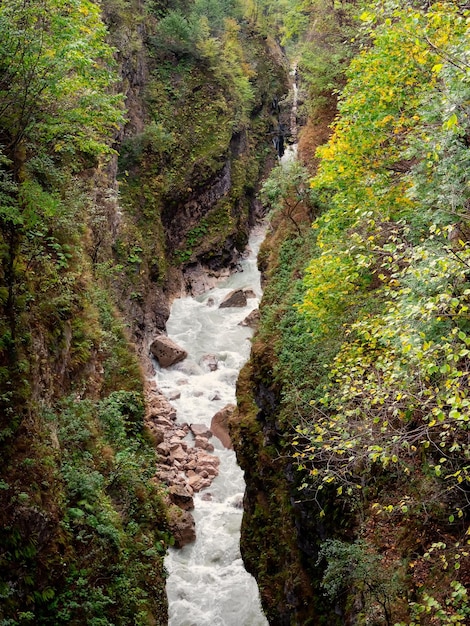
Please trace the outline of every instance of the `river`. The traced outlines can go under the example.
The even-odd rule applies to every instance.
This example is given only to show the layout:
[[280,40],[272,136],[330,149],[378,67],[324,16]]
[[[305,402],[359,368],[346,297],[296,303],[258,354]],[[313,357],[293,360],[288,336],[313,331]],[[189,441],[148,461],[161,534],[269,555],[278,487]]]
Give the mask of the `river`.
[[[238,467],[234,451],[225,449],[213,436],[214,453],[220,458],[219,474],[210,487],[195,495],[196,541],[179,550],[171,549],[164,563],[169,573],[167,584],[170,626],[268,626],[261,609],[256,581],[244,568],[239,549],[243,494],[245,487],[242,470]],[[182,362],[170,368],[157,370],[156,379],[158,387],[168,398],[181,394],[172,404],[176,408],[178,422],[210,424],[214,414],[229,403],[235,403],[235,387],[240,369],[250,356],[252,329],[238,324],[259,304],[261,288],[256,256],[265,233],[260,226],[252,232],[246,257],[242,262],[240,270],[211,290],[198,297],[183,297],[174,301],[167,324],[167,335],[188,352],[188,357]],[[249,297],[247,307],[218,309],[219,304],[230,291],[241,288],[252,290],[255,297]],[[211,371],[201,363],[201,359],[208,354],[217,356],[218,369]]]

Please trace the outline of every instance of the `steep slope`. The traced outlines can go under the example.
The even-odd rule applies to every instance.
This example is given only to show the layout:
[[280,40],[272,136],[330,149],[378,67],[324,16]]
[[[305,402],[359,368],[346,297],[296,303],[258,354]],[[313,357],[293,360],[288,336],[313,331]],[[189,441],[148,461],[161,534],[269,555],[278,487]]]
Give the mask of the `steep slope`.
[[243,537],[244,559],[258,579],[266,612],[272,624],[336,623],[341,624],[465,624],[469,617],[468,466],[468,127],[468,9],[465,3],[379,3],[360,14],[371,39],[351,63],[330,142],[316,153],[321,165],[311,184],[316,215],[312,231],[280,233],[263,258],[267,284],[251,365],[247,366],[239,386],[240,413],[234,431],[239,459],[246,472],[248,487]]
[[[144,424],[144,368],[148,371],[147,337],[164,328],[170,296],[181,288],[187,262],[226,263],[231,240],[241,247],[253,210],[251,200],[262,162],[255,159],[270,141],[271,101],[283,88],[283,71],[273,53],[275,49],[253,24],[238,25],[240,15],[222,14],[216,27],[202,14],[194,17],[173,11],[165,3],[115,0],[98,5],[88,1],[40,0],[26,3],[9,0],[0,7],[0,91],[1,177],[0,181],[1,281],[0,441],[2,464],[0,486],[0,622],[7,624],[165,624],[167,620],[163,559],[170,537],[163,486],[154,481],[156,432]],[[197,26],[190,37],[185,29],[192,19]],[[210,235],[209,244],[202,244],[201,232]],[[172,32],[174,19],[184,30]]]

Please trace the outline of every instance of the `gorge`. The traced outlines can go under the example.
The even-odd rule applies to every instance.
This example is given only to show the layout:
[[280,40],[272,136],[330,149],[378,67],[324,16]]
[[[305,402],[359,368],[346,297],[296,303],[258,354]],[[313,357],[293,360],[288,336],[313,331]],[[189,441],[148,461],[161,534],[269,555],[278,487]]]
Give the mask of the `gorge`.
[[[469,273],[469,5],[465,1],[317,0],[3,0],[0,13],[0,626],[40,625],[104,626],[309,625],[463,626],[470,619],[469,466]],[[256,239],[260,216],[267,220],[266,239]],[[259,253],[257,263],[245,253],[247,245]],[[156,364],[160,355],[179,362]]]

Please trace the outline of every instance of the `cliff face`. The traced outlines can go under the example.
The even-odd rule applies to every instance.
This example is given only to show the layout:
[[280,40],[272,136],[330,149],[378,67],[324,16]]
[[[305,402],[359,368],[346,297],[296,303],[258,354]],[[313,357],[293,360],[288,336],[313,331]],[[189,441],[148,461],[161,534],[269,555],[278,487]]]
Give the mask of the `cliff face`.
[[[68,8],[61,2],[1,3],[1,31],[16,37],[20,26],[25,39],[15,48],[1,48],[2,69],[0,90],[8,105],[0,115],[1,154],[0,199],[0,335],[0,441],[2,464],[0,483],[0,619],[11,624],[166,624],[167,615],[163,558],[171,539],[162,487],[155,479],[155,437],[144,425],[144,373],[149,371],[148,342],[165,328],[171,297],[193,282],[194,267],[207,266],[215,273],[235,263],[255,212],[254,193],[270,142],[271,100],[284,89],[284,73],[271,43],[251,25],[230,18],[229,27],[206,30],[206,20],[173,12],[160,2],[102,2],[106,31],[97,5],[85,1]],[[193,39],[184,28],[191,20],[199,26]],[[26,92],[28,119],[17,105]],[[172,18],[183,28],[183,34],[174,35]],[[48,55],[35,46],[45,40]]]
[[[141,113],[125,127],[120,154],[118,175],[122,215],[112,250],[116,260],[126,268],[115,283],[126,318],[132,321],[132,332],[144,362],[154,334],[164,330],[169,301],[183,290],[197,293],[223,272],[234,268],[248,239],[248,233],[260,209],[255,197],[259,179],[274,151],[270,144],[277,124],[276,111],[272,104],[286,89],[286,74],[281,54],[275,45],[248,23],[233,24],[229,32],[220,37],[222,49],[229,46],[233,56],[231,67],[202,53],[185,54],[157,46],[151,32],[146,33],[137,72],[126,79],[133,87],[127,94],[127,109]],[[159,27],[151,17],[146,30]],[[240,92],[240,80],[248,94]],[[239,66],[245,67],[244,74],[240,74]]]
[[[267,331],[262,330],[255,335],[250,361],[241,372],[237,387],[238,413],[231,423],[232,437],[239,464],[245,471],[246,488],[241,543],[242,554],[246,567],[257,578],[264,611],[271,625],[288,626],[295,624],[320,624],[327,614],[330,623],[336,623],[337,617],[324,608],[317,584],[321,576],[316,566],[319,541],[328,535],[326,527],[315,514],[315,504],[299,492],[300,475],[296,468],[289,443],[291,426],[293,416],[282,411],[283,396],[287,388],[276,370],[279,364],[275,346],[279,338],[279,329],[298,282],[298,269],[306,252],[306,246],[298,246],[291,264],[280,266],[277,259],[279,241],[271,242],[265,241],[262,259],[271,245],[270,262],[263,261],[265,269],[271,276],[266,285],[261,309],[261,317],[268,316],[272,324]],[[282,283],[279,291],[272,289],[273,281]],[[285,224],[286,233],[290,228]]]

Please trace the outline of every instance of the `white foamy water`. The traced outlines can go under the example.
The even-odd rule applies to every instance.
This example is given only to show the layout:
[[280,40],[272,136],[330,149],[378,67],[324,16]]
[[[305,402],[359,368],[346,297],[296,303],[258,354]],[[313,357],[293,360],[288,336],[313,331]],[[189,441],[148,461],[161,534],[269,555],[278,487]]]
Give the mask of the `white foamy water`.
[[[256,581],[244,568],[239,548],[243,493],[245,488],[243,473],[236,463],[235,452],[225,449],[214,436],[211,440],[220,459],[219,475],[210,487],[195,496],[196,541],[180,550],[170,549],[165,563],[169,576],[167,583],[170,626],[268,626],[261,609]],[[261,296],[260,278],[256,263],[256,256],[264,234],[259,228],[250,238],[250,253],[241,265],[241,271],[234,274],[217,287],[196,298],[187,297],[176,300],[173,304],[167,326],[168,336],[189,352],[186,360],[170,368],[157,370],[156,378],[159,389],[169,398],[177,391],[182,396],[171,402],[177,411],[178,422],[210,424],[214,414],[229,403],[235,403],[235,386],[240,369],[249,357],[252,329],[238,325],[259,303]],[[241,308],[217,308],[229,291],[240,288],[253,290],[257,297],[248,299],[248,306]],[[218,361],[218,369],[211,372],[201,359],[208,354],[215,355]]]

